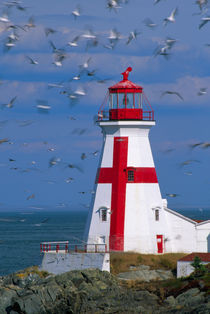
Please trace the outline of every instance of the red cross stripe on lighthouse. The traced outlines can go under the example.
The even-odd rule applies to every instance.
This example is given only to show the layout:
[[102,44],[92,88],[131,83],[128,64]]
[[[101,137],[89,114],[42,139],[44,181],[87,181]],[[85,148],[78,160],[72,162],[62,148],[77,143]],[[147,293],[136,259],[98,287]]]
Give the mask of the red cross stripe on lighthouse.
[[[100,168],[98,174],[98,183],[107,183],[112,184],[111,204],[111,213],[109,247],[110,250],[120,251],[124,251],[124,228],[125,212],[126,190],[126,184],[139,183],[158,183],[155,168],[149,167],[127,167],[128,145],[128,137],[114,137],[113,160],[113,167],[111,168],[108,167]],[[132,182],[128,177],[128,172],[132,169],[133,171],[133,175]]]

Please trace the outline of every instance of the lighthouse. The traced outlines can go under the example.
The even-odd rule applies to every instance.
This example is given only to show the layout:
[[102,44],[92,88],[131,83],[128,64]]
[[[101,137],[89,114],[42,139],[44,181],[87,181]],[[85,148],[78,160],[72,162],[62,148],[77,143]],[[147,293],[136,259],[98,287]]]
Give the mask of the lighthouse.
[[95,188],[86,225],[84,249],[75,244],[73,251],[69,241],[47,242],[41,242],[40,247],[41,253],[44,255],[40,269],[56,274],[78,269],[95,268],[102,270],[110,271],[110,251],[124,252],[135,252],[149,254],[158,254],[183,252],[188,253],[197,252],[210,253],[210,220],[194,220],[168,208],[166,199],[162,199],[155,168],[149,140],[150,127],[155,126],[154,112],[141,87],[127,79],[133,68],[129,67],[122,74],[124,79],[110,88],[98,113],[98,124],[103,134],[103,143],[95,183]]
[[98,125],[102,129],[103,137],[103,145],[96,177],[95,186],[95,190],[86,226],[85,236],[88,244],[106,244],[109,251],[132,251],[144,253],[164,253],[164,242],[169,232],[168,228],[167,217],[163,208],[163,203],[153,159],[149,138],[149,134],[151,127],[155,125],[154,112],[143,91],[142,87],[130,81],[128,77],[133,68],[128,67],[126,71],[122,73],[123,78],[120,82],[109,88],[108,97],[108,113],[106,106],[106,100],[98,112]]

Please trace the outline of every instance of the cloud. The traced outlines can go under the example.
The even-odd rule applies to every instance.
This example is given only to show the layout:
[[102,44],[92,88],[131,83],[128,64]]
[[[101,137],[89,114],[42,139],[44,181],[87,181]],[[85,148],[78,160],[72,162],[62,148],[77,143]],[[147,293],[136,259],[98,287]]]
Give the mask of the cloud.
[[[156,103],[158,102],[159,105],[167,105],[186,106],[184,105],[191,106],[210,106],[209,100],[209,96],[210,90],[207,89],[207,94],[202,96],[198,96],[197,94],[201,88],[208,88],[210,85],[210,77],[200,77],[186,76],[178,79],[173,83],[164,83],[148,84],[144,84],[144,90],[150,101]],[[179,93],[185,99],[183,101],[175,95],[164,95],[162,98],[161,95],[165,91],[174,91]]]

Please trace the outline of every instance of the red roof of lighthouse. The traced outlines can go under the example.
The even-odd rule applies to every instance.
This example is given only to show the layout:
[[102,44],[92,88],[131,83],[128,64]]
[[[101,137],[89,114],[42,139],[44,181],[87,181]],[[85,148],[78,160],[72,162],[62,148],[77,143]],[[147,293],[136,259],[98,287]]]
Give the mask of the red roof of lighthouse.
[[143,89],[141,86],[134,83],[129,80],[128,79],[129,72],[133,71],[131,67],[128,67],[126,71],[122,73],[123,77],[123,80],[108,88],[111,93],[116,92],[124,92],[122,91],[131,92],[139,92],[141,93]]
[[129,80],[123,80],[110,87],[108,88],[111,89],[140,89],[142,90],[143,88],[141,86],[134,83]]

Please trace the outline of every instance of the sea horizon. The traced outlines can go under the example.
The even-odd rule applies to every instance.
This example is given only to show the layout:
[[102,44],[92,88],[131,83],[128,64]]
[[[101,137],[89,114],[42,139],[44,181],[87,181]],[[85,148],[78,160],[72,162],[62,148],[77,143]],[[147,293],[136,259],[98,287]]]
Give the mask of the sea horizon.
[[[25,208],[21,207],[17,210],[10,210],[0,211],[0,276],[6,275],[31,266],[41,264],[42,255],[40,255],[40,243],[48,241],[69,241],[70,246],[79,245],[84,245],[84,231],[88,213],[88,208],[76,208],[46,207],[43,209],[36,209],[40,206],[32,206]],[[210,207],[197,207],[193,208],[185,208],[180,209],[176,208],[176,211],[192,219],[199,220],[206,220],[210,219]]]

